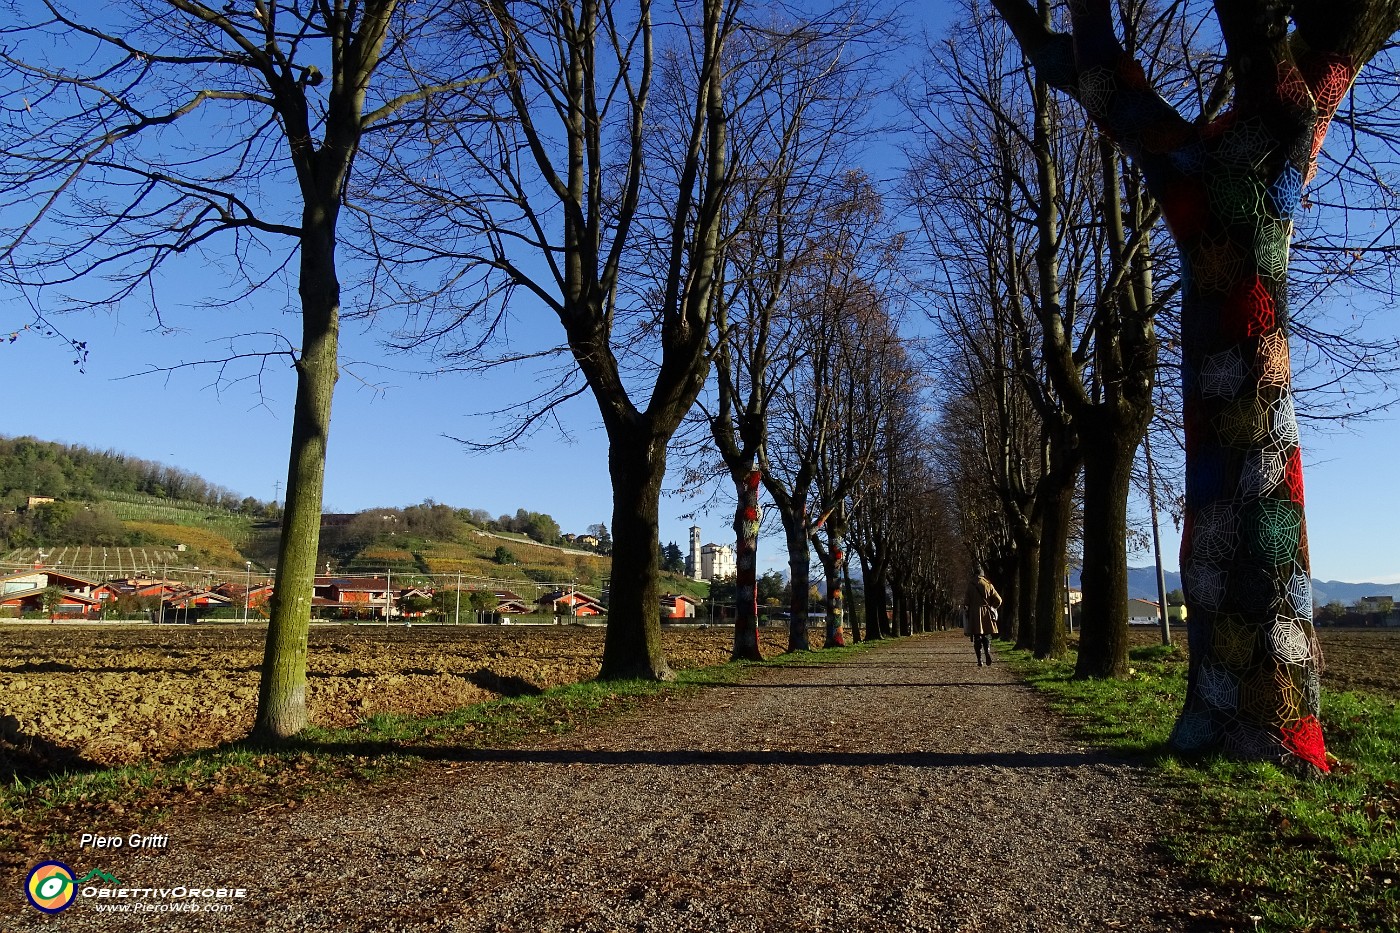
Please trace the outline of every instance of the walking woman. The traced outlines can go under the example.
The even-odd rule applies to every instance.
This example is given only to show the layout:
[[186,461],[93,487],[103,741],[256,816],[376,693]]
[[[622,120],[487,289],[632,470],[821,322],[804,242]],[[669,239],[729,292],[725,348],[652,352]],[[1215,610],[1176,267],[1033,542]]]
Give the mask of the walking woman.
[[965,632],[973,641],[979,667],[986,665],[992,665],[992,656],[990,648],[990,636],[998,633],[997,616],[1002,599],[994,586],[987,577],[983,566],[979,563],[976,569],[976,577],[969,586],[967,601]]

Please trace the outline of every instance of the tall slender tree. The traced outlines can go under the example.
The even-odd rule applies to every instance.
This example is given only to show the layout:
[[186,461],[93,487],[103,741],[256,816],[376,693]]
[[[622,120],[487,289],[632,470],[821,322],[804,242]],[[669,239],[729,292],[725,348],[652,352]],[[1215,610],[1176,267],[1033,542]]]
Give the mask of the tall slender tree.
[[[307,642],[333,391],[338,377],[342,285],[337,250],[344,236],[343,214],[362,216],[350,169],[377,129],[416,123],[431,99],[472,86],[470,61],[448,52],[447,2],[414,5],[409,16],[396,0],[357,0],[333,4],[302,0],[259,0],[249,5],[209,6],[199,0],[168,0],[131,9],[76,12],[53,0],[22,7],[37,17],[6,24],[5,142],[0,145],[0,178],[10,193],[1,255],[7,275],[61,309],[98,302],[112,307],[164,288],[163,273],[191,253],[225,270],[233,286],[220,297],[238,307],[291,264],[302,332],[273,350],[245,354],[256,362],[285,356],[296,370],[296,392],[276,588],[262,670],[254,735],[269,739],[290,736],[305,727]],[[54,298],[79,282],[90,290]]]
[[[763,482],[782,519],[787,546],[791,591],[789,651],[809,650],[810,535],[853,490],[874,457],[884,410],[904,400],[910,375],[895,327],[896,285],[892,272],[897,268],[902,242],[883,226],[883,202],[863,173],[848,173],[838,197],[825,206],[825,230],[816,240],[816,257],[802,268],[786,300],[794,309],[790,314],[804,338],[797,347],[789,378],[775,387],[770,423],[758,450]],[[817,482],[821,466],[842,466],[829,490]],[[837,460],[825,457],[825,450],[840,445],[846,455]]]

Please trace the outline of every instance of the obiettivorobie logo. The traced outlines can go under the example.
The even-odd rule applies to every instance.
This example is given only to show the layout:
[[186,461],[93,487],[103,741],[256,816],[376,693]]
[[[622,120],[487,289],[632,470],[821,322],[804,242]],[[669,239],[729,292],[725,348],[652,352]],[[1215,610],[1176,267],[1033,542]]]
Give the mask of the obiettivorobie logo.
[[76,885],[73,872],[66,864],[56,861],[47,861],[35,865],[26,877],[25,886],[26,897],[31,905],[39,911],[52,914],[60,912],[70,906],[76,896]]
[[126,885],[108,871],[93,868],[79,879],[66,863],[51,860],[34,865],[25,880],[25,895],[35,909],[48,914],[60,913],[78,901],[98,912],[142,913],[227,912],[249,896],[246,888],[232,886],[205,886],[197,883],[168,885],[166,881],[150,886]]
[[29,903],[39,911],[51,914],[57,913],[72,905],[78,893],[78,886],[89,882],[98,881],[117,885],[121,882],[108,872],[98,869],[92,869],[80,879],[75,879],[72,869],[64,863],[56,861],[46,861],[35,866],[26,878],[25,891]]

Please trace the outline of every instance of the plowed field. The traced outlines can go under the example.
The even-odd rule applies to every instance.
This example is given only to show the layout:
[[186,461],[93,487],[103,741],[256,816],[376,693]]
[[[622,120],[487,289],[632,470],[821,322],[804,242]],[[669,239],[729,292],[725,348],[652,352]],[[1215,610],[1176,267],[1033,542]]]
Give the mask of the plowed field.
[[[26,624],[0,625],[0,753],[27,747],[48,760],[77,757],[99,764],[120,764],[211,747],[244,736],[253,721],[265,631],[262,626],[197,626]],[[478,702],[588,679],[598,672],[604,629],[578,626],[375,626],[325,625],[310,629],[308,691],[313,724],[330,727],[351,725],[379,712],[431,714]],[[729,658],[733,630],[715,627],[664,631],[665,652],[673,668],[689,668],[721,663]],[[786,633],[775,629],[762,632],[765,655],[780,653],[786,646]]]
[[[252,724],[265,631],[261,626],[72,625],[7,623],[0,626],[0,754],[26,749],[49,763],[77,757],[96,764],[120,764],[207,748],[242,737]],[[603,628],[574,626],[421,626],[324,625],[311,628],[308,688],[313,724],[330,727],[351,725],[377,713],[431,714],[486,700],[583,680],[596,675],[603,645]],[[1400,699],[1400,630],[1320,629],[1325,658],[1324,685],[1333,690],[1359,690]],[[719,664],[729,657],[732,631],[719,627],[665,630],[665,653],[674,668]],[[787,647],[784,629],[761,629],[765,656],[777,655]],[[1134,630],[1135,639],[1150,644],[1156,633]]]

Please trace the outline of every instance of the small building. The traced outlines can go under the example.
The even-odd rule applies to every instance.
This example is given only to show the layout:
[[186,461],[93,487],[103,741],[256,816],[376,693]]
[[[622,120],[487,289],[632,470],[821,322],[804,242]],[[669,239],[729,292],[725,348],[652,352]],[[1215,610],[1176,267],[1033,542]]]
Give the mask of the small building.
[[49,612],[54,616],[86,616],[96,611],[98,607],[97,600],[76,593],[61,591],[58,604],[53,606],[45,606],[49,587],[38,587],[20,591],[13,591],[0,598],[0,607],[23,613]]
[[[19,612],[43,612],[52,610],[54,615],[73,616],[84,616],[95,613],[100,606],[99,599],[94,596],[94,590],[99,588],[95,581],[50,569],[34,569],[0,577],[0,606]],[[54,587],[62,592],[59,603],[52,607],[45,607],[46,594]]]
[[374,617],[387,618],[398,614],[396,604],[400,591],[390,592],[391,582],[386,577],[366,576],[317,576],[314,580],[313,605],[316,609],[349,618]]
[[164,601],[168,608],[188,609],[192,608],[209,609],[231,605],[231,600],[227,597],[208,589],[193,587],[179,590],[170,594]]
[[660,597],[661,613],[661,618],[674,620],[695,618],[696,613],[697,601],[685,594],[666,594]]
[[218,584],[212,592],[226,599],[232,606],[254,608],[266,605],[271,600],[274,589],[272,582],[256,582],[249,585],[242,582],[230,582]]
[[554,615],[567,615],[575,617],[594,617],[602,615],[605,610],[599,601],[577,590],[564,590],[560,589],[543,595],[536,602],[541,612]]
[[531,606],[522,599],[516,598],[498,602],[495,611],[502,615],[522,615],[529,614],[532,610]]
[[1136,625],[1145,625],[1160,624],[1160,611],[1158,602],[1138,598],[1128,599],[1127,611],[1129,624]]

